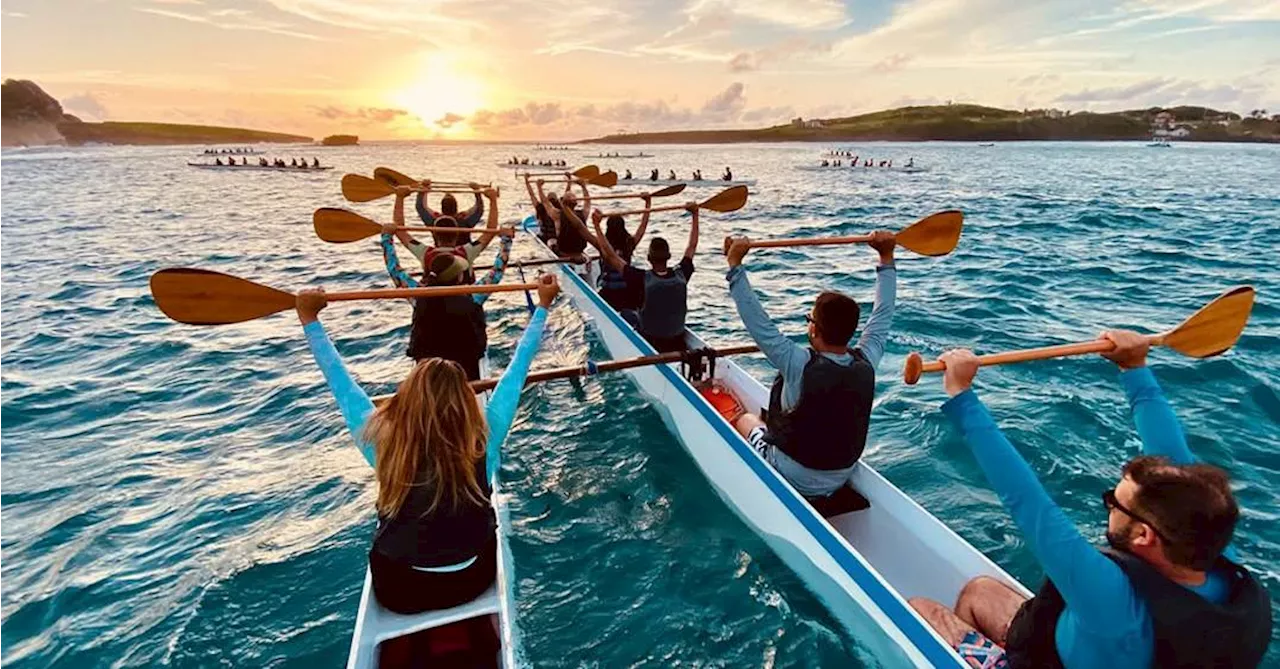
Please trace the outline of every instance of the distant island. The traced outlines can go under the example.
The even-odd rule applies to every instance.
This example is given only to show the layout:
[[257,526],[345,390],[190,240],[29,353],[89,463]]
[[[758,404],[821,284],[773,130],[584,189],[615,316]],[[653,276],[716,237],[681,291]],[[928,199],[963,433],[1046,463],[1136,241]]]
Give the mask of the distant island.
[[324,146],[353,146],[358,144],[359,136],[353,135],[337,134],[339,135],[331,135],[324,138],[321,143]]
[[32,81],[9,79],[0,84],[0,114],[2,118],[0,143],[4,146],[16,146],[108,144],[132,145],[209,144],[292,143],[311,143],[313,139],[305,136],[228,127],[142,122],[115,122],[89,123],[64,112],[61,104]]
[[932,106],[911,106],[849,117],[826,119],[794,119],[789,123],[766,128],[733,130],[702,130],[616,134],[577,142],[620,144],[777,142],[802,141],[833,143],[855,141],[934,141],[1091,140],[1114,141],[1144,140],[1154,136],[1187,141],[1280,142],[1280,113],[1267,118],[1265,110],[1255,110],[1248,116],[1196,106],[1162,107],[1106,113],[1061,111],[1053,109],[1015,111],[970,104],[951,104]]

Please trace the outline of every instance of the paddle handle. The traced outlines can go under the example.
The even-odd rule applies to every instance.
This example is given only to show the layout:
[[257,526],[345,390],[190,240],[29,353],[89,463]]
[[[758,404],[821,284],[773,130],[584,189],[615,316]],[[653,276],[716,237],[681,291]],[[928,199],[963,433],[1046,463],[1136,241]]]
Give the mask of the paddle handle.
[[[682,210],[686,209],[686,205],[665,205],[657,207],[652,207],[645,209],[628,210],[613,212],[604,212],[605,217],[613,215],[623,216],[657,212],[668,211]],[[592,199],[596,199],[594,196]]]
[[[451,233],[483,234],[490,231],[490,228],[480,227],[469,228],[461,227],[439,226],[396,226],[398,230],[414,232]],[[492,231],[502,236],[514,236],[517,230],[514,226],[507,226],[494,229]],[[381,233],[381,226],[375,234]]]
[[749,248],[770,248],[804,246],[830,245],[864,243],[871,241],[871,235],[855,235],[849,236],[802,238],[750,241]]
[[646,193],[612,193],[614,194],[596,195],[592,195],[592,200],[623,199],[621,198],[640,198],[648,194]]
[[500,284],[445,286],[410,288],[380,289],[326,293],[327,301],[339,301],[416,298],[417,297],[438,297],[490,293],[513,292],[538,289],[539,283],[522,283],[520,284]]
[[[544,381],[594,375],[599,373],[659,364],[680,362],[698,351],[679,351],[649,356],[606,362],[594,366],[586,365],[559,368],[527,374],[526,384]],[[752,344],[713,349],[715,356],[738,355],[759,352],[759,346]],[[472,389],[478,392],[494,388],[500,380],[495,378],[479,380],[471,382]]]
[[[990,366],[1088,354],[1109,352],[1116,347],[1111,340],[1099,339],[1091,341],[984,355],[977,357],[981,366]],[[935,373],[945,371],[946,364],[940,361],[924,362],[921,355],[915,351],[908,355],[904,368],[904,381],[910,385],[915,384],[924,373]],[[1161,345],[1164,335],[1150,335],[1149,340],[1152,345]]]

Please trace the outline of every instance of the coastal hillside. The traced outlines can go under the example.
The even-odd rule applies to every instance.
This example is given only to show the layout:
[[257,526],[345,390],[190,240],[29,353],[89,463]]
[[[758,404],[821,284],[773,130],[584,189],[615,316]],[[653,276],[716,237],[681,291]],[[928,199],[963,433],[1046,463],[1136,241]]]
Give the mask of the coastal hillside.
[[61,104],[32,81],[8,79],[0,87],[1,108],[0,141],[5,146],[68,145],[75,146],[88,143],[150,145],[179,144],[242,144],[263,142],[286,143],[312,142],[312,138],[298,135],[228,127],[140,122],[115,122],[87,123],[72,115],[64,113]]
[[848,117],[824,119],[794,119],[791,123],[764,128],[735,130],[704,130],[618,134],[587,140],[582,143],[639,144],[662,143],[717,143],[801,141],[828,142],[855,141],[917,141],[940,140],[967,141],[1046,140],[1138,140],[1150,137],[1155,128],[1177,139],[1196,141],[1280,141],[1280,116],[1266,117],[1260,110],[1249,117],[1203,107],[1154,108],[1106,113],[1035,110],[1016,111],[968,104],[934,106],[911,106]]

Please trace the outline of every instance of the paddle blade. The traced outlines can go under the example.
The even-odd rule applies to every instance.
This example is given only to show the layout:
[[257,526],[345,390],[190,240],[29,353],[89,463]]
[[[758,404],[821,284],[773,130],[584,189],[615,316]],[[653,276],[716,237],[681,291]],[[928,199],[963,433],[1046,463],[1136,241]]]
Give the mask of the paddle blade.
[[698,208],[721,212],[730,212],[738,210],[745,205],[748,195],[748,190],[745,184],[729,188],[701,203]]
[[377,167],[374,171],[374,178],[379,179],[393,186],[416,186],[419,182],[404,174],[387,167]]
[[918,221],[895,235],[897,244],[918,254],[929,256],[939,256],[949,254],[957,246],[963,225],[963,213],[955,210],[947,210],[930,215]]
[[1157,343],[1191,357],[1204,358],[1215,356],[1229,350],[1239,338],[1249,318],[1255,298],[1255,289],[1250,286],[1241,286],[1226,291],[1196,312],[1179,325],[1158,337]]
[[672,196],[683,192],[687,186],[683,183],[679,183],[658,190],[651,193],[650,197],[655,198]]
[[354,202],[366,202],[385,197],[394,193],[394,188],[384,180],[371,178],[356,174],[345,174],[341,182],[343,196],[348,200]]
[[150,287],[153,298],[162,312],[175,321],[196,325],[209,325],[239,323],[267,316],[294,307],[296,298],[292,294],[226,274],[212,271],[188,268],[171,268],[158,271],[150,278]]
[[334,243],[348,243],[362,240],[381,233],[381,226],[368,218],[347,210],[332,208],[320,208],[313,213],[313,223],[316,234],[324,241]]
[[601,173],[597,165],[588,165],[573,171],[572,176],[586,180],[592,180],[599,176]]
[[607,188],[611,188],[617,184],[618,178],[616,172],[610,171],[601,174],[594,178],[587,180],[590,184]]

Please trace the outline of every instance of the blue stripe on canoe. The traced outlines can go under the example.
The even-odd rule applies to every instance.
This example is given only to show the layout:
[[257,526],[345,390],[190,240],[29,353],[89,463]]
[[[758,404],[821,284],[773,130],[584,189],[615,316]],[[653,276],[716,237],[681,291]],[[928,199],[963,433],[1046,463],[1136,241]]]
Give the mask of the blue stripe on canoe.
[[[949,648],[941,644],[920,619],[865,565],[836,540],[826,523],[808,512],[809,508],[771,468],[752,452],[749,444],[735,431],[721,417],[686,380],[668,365],[656,366],[733,448],[734,452],[754,471],[797,519],[923,655],[935,666],[956,666],[960,664],[958,656]],[[583,288],[583,292],[644,355],[656,355],[656,350],[642,337],[574,271],[561,272]],[[536,223],[536,218],[531,216],[522,221],[526,230]]]

